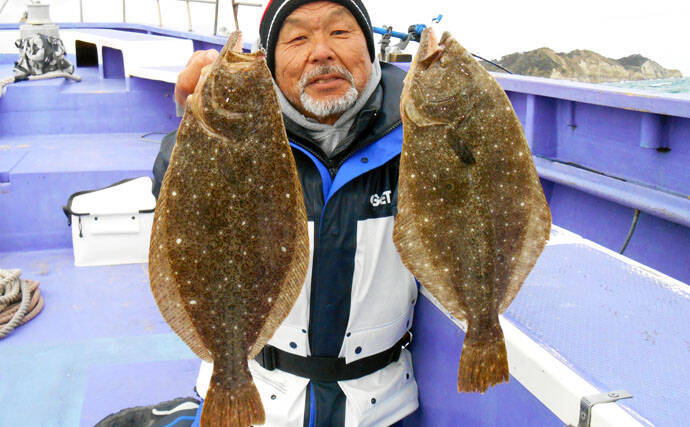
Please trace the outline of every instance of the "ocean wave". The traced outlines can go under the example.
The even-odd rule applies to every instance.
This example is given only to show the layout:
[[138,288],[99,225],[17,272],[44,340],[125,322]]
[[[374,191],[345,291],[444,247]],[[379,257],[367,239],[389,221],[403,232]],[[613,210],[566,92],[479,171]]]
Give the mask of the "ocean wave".
[[634,81],[627,81],[607,83],[605,84],[623,88],[628,88],[652,92],[659,93],[690,93],[690,78],[671,78],[667,79],[642,80]]

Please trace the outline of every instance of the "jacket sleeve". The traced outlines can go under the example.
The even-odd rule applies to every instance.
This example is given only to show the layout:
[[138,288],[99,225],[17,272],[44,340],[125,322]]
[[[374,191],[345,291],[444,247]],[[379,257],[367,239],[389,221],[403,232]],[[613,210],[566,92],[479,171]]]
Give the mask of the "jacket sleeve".
[[162,140],[160,150],[154,163],[153,170],[154,179],[152,191],[157,200],[160,192],[162,182],[170,162],[170,157],[176,141],[177,130],[166,135]]

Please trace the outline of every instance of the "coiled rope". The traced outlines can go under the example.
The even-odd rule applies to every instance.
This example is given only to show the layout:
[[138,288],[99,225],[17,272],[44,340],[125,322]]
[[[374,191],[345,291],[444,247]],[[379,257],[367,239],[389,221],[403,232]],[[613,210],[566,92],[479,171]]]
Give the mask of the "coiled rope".
[[0,340],[8,335],[12,330],[34,318],[42,309],[44,305],[43,299],[38,289],[39,283],[31,280],[20,279],[21,274],[21,270],[4,270],[0,269]]
[[14,76],[10,76],[3,79],[0,79],[0,99],[2,96],[4,87],[15,82],[15,78]]
[[[80,76],[64,72],[57,71],[55,72],[51,72],[40,75],[32,75],[23,80],[30,80],[30,81],[51,79],[56,78],[61,78],[70,79],[78,82],[82,80]],[[18,80],[13,76],[11,76],[0,80],[0,99],[3,95],[3,91],[4,87]]]

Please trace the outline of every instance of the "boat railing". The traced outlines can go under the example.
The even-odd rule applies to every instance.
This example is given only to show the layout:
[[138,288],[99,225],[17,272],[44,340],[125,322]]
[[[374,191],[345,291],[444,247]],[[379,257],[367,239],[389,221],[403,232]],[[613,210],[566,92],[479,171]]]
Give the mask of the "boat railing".
[[[220,0],[177,0],[186,2],[187,27],[190,32],[193,30],[190,3],[198,3],[214,5],[214,24],[213,35],[218,35],[218,20]],[[235,22],[237,27],[237,9],[239,6],[262,7],[262,3],[258,2],[232,0],[232,5],[235,17]],[[155,0],[158,19],[158,26],[163,28],[163,23],[160,2],[160,0]],[[122,22],[127,23],[126,4],[126,0],[122,0]],[[83,0],[79,0],[80,16],[80,22],[84,22],[83,7]],[[5,0],[4,4],[0,8],[0,13],[8,1],[9,0]]]

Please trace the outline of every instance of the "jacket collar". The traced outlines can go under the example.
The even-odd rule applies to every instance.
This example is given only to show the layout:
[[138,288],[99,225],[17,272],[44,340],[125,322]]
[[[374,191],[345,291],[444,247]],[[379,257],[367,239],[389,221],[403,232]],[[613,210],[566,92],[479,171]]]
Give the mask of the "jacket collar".
[[400,107],[400,97],[402,92],[405,72],[395,66],[385,63],[381,63],[382,76],[379,85],[360,112],[355,120],[354,124],[346,137],[348,141],[336,154],[329,159],[321,150],[316,142],[310,140],[302,128],[286,116],[283,116],[287,134],[291,141],[315,155],[329,170],[333,177],[338,169],[350,155],[379,139],[401,124]]

